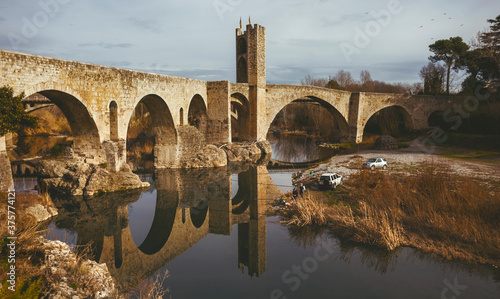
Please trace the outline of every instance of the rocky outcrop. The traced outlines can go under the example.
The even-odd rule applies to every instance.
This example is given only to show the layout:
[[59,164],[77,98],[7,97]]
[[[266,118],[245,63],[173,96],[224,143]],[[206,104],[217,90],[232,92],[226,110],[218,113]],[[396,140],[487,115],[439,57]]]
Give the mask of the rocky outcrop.
[[68,245],[60,241],[49,241],[40,237],[36,242],[44,252],[45,260],[40,270],[44,272],[47,279],[50,284],[50,288],[46,290],[44,295],[51,298],[107,298],[118,297],[118,291],[114,282],[107,268],[106,264],[99,264],[94,261],[88,260],[82,260],[73,253]]
[[387,135],[385,135],[380,137],[375,141],[375,143],[374,148],[378,150],[389,150],[398,149],[398,144],[396,139],[391,136]]
[[131,172],[130,168],[127,166],[120,171],[116,172],[108,171],[106,164],[96,165],[74,160],[67,161],[51,160],[44,160],[39,162],[36,168],[36,172],[39,178],[39,184],[42,191],[54,192],[76,196],[81,196],[83,195],[90,196],[101,193],[149,187],[149,183],[143,183],[137,175]]
[[270,160],[272,151],[270,143],[267,141],[261,141],[257,142],[234,143],[230,143],[223,147],[227,155],[228,162],[258,163],[265,163]]
[[199,152],[193,157],[185,160],[180,164],[181,168],[203,168],[222,167],[227,166],[227,160],[226,153],[221,149],[213,145],[207,145]]

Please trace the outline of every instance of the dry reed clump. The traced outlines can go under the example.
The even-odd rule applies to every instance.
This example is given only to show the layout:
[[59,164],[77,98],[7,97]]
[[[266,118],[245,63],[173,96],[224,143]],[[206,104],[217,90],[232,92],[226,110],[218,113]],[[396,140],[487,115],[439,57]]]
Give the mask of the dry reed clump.
[[140,283],[138,287],[126,296],[128,298],[153,299],[162,299],[167,297],[165,296],[169,293],[169,289],[164,287],[165,280],[169,277],[169,273],[170,272],[166,271],[162,274],[156,274],[155,276]]
[[290,206],[286,209],[282,211],[282,215],[286,220],[283,221],[286,225],[303,227],[311,225],[324,226],[328,223],[325,206],[323,205],[315,199],[313,199],[308,196],[308,198],[300,198],[292,202]]
[[[413,246],[428,252],[438,254],[449,259],[458,259],[500,266],[500,197],[497,191],[469,178],[453,175],[444,165],[425,165],[409,175],[394,175],[387,172],[379,172],[363,171],[352,176],[338,193],[338,199],[330,206],[321,206],[322,210],[328,220],[328,226],[341,238],[385,248],[391,250],[402,245]],[[283,214],[291,225],[311,223],[309,218],[316,213],[311,211],[306,213],[296,207]]]

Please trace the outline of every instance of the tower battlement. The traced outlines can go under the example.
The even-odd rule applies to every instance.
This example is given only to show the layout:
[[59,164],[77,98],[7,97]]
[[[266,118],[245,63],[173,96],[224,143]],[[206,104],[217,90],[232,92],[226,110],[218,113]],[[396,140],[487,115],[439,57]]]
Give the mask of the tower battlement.
[[236,78],[237,83],[247,83],[252,86],[265,86],[266,82],[265,41],[265,27],[257,24],[247,24],[245,32],[240,28],[236,29]]

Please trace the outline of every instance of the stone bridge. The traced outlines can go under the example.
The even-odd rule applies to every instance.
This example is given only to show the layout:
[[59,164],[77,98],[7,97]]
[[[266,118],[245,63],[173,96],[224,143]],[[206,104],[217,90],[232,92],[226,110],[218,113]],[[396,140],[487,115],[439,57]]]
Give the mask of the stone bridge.
[[[190,159],[194,154],[195,143],[221,144],[232,142],[232,134],[237,135],[239,140],[253,141],[266,139],[270,124],[283,107],[296,100],[316,102],[326,108],[336,119],[342,142],[361,142],[365,125],[371,116],[385,108],[395,106],[402,112],[409,128],[420,129],[428,127],[427,120],[434,111],[446,111],[452,103],[450,99],[445,97],[415,96],[399,94],[357,93],[307,86],[275,85],[266,83],[265,28],[258,25],[247,25],[245,33],[240,29],[236,29],[236,61],[237,83],[225,81],[210,82],[128,70],[7,51],[0,50],[0,86],[12,86],[17,94],[23,92],[28,96],[37,93],[43,95],[60,108],[68,120],[73,134],[75,153],[100,162],[106,162],[118,169],[126,162],[125,144],[130,120],[138,103],[143,103],[151,113],[155,135],[155,164],[156,168],[177,167],[183,159]],[[196,126],[203,140],[194,139],[188,126]]]

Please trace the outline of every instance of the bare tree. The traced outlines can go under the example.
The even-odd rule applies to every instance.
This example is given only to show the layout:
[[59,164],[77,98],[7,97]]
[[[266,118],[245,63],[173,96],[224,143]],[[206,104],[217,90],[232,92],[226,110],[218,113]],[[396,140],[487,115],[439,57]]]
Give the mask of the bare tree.
[[346,89],[348,88],[348,86],[355,84],[355,81],[349,71],[339,70],[336,75],[331,78],[333,80],[337,81],[341,88]]
[[371,81],[373,81],[371,77],[371,75],[369,71],[367,70],[362,70],[360,74],[360,81],[361,85],[364,85]]
[[324,87],[327,85],[328,81],[326,78],[315,78],[308,74],[302,79],[301,80],[301,85],[313,86]]

